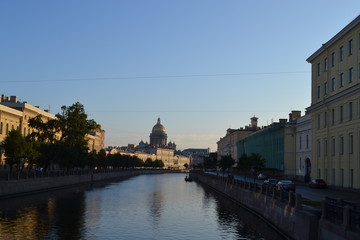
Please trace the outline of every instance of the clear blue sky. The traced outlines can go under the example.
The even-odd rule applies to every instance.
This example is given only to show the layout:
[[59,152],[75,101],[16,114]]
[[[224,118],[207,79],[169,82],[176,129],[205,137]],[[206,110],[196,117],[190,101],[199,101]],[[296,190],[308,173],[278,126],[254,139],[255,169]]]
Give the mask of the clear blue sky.
[[144,0],[80,0],[74,1],[22,0],[0,1],[0,94],[15,95],[22,101],[48,109],[54,114],[58,113],[62,105],[70,105],[77,101],[83,104],[90,118],[95,119],[106,131],[106,145],[119,146],[147,141],[152,128],[159,116],[166,128],[169,141],[175,141],[180,149],[210,147],[212,151],[216,151],[216,143],[225,133],[227,128],[238,128],[249,124],[252,116],[259,117],[259,125],[266,125],[281,118],[287,118],[290,110],[301,110],[303,114],[310,103],[310,65],[305,61],[308,57],[352,20],[359,15],[360,1],[309,0],[299,1],[263,1],[164,0],[160,1]]

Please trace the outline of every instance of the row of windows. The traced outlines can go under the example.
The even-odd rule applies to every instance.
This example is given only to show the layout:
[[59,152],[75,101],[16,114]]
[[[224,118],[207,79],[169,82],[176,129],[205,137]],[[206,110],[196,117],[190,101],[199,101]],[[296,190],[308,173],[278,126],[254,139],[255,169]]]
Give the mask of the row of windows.
[[[351,56],[353,53],[353,39],[350,39],[347,44],[348,56]],[[339,60],[340,62],[344,60],[345,54],[344,46],[343,45],[339,47]],[[331,57],[331,67],[334,67],[336,63],[336,53],[334,52],[332,52]],[[325,58],[323,63],[324,67],[324,72],[327,72],[328,70],[328,60],[329,59]],[[317,75],[320,76],[321,72],[321,63],[318,63],[317,66]],[[360,33],[359,35],[359,50],[360,48]]]
[[[336,115],[339,115],[338,116],[338,123],[343,123],[344,121],[344,106],[342,105],[338,107],[338,113],[336,114],[336,109],[331,109],[330,116],[330,124],[331,126],[335,125],[336,121]],[[329,127],[328,126],[328,111],[327,113],[326,111],[321,114],[319,113],[317,116],[317,129],[320,129],[321,127],[321,122],[324,124],[322,124],[323,128]],[[349,102],[347,105],[347,119],[348,121],[352,121],[354,116],[353,111],[353,102]],[[359,101],[359,119],[360,117],[360,99]],[[320,120],[322,119],[321,115],[324,115],[323,116],[323,121]]]
[[[354,152],[354,136],[351,132],[347,137],[348,145],[348,149],[345,149],[345,139],[343,135],[338,137],[338,138],[337,142],[335,137],[332,137],[330,141],[330,146],[327,139],[323,140],[323,149],[321,145],[322,144],[320,140],[317,141],[317,156],[319,157],[324,156],[328,156],[329,154],[329,146],[331,152],[331,156],[335,156],[336,154],[340,155],[344,155],[346,150],[348,154],[353,154]],[[337,145],[338,143],[338,147],[337,149]]]
[[[342,168],[337,172],[339,172],[338,176],[340,181],[340,186],[344,187],[345,183],[344,181],[345,179],[345,172],[343,168]],[[328,170],[326,167],[324,170],[324,176],[321,175],[321,170],[319,167],[318,172],[318,178],[324,178],[326,182],[330,183],[329,182],[328,175]],[[352,188],[354,187],[354,171],[355,170],[351,169],[349,171],[349,187]],[[336,181],[337,177],[336,174],[336,170],[337,169],[333,168],[331,174],[332,174],[331,179],[332,180],[331,183],[332,185],[336,185]]]
[[[10,127],[9,123],[6,123],[5,128],[4,130],[4,127],[3,122],[1,122],[0,125],[0,135],[2,135],[4,133],[7,135],[10,130],[9,127]],[[14,125],[11,125],[11,130],[14,130],[15,129]],[[19,128],[19,126],[17,126],[17,131]]]
[[[353,67],[352,67],[348,69],[347,74],[348,79],[348,83],[352,83],[354,80],[354,71]],[[345,86],[345,80],[344,73],[340,73],[339,76],[339,80],[338,87],[341,88]],[[329,92],[329,86],[328,82],[325,82],[323,86],[323,96],[326,96]],[[332,78],[331,81],[331,92],[333,92],[335,91],[337,86],[336,82],[336,78]],[[317,89],[317,96],[318,100],[322,95],[321,90],[321,86],[318,86]],[[360,63],[359,66],[359,77],[360,79]]]

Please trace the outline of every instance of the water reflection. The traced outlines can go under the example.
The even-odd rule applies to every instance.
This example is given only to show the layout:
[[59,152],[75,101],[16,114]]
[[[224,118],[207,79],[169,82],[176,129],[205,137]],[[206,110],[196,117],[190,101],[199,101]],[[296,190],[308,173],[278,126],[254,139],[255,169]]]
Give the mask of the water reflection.
[[231,239],[282,239],[277,233],[255,216],[238,206],[233,202],[219,195],[202,185],[195,182],[189,183],[185,182],[182,174],[155,175],[140,176],[96,188],[76,188],[18,198],[0,202],[0,239],[95,239],[169,239],[173,240],[202,239],[206,240]]
[[17,239],[21,240],[40,239],[81,239],[84,207],[84,191],[67,190],[36,195],[7,200],[0,201],[1,210],[0,211],[0,239]]

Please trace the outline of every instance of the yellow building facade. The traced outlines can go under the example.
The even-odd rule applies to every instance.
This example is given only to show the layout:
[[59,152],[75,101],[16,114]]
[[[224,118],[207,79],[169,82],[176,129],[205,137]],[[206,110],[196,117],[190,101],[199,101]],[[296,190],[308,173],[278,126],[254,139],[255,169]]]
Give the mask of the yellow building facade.
[[311,173],[311,178],[322,178],[326,180],[329,185],[351,188],[360,188],[360,75],[360,15],[350,23],[314,53],[306,60],[311,63],[312,75],[311,85],[312,89],[311,100],[311,105],[307,110],[311,114],[312,130],[312,150]]
[[226,134],[224,137],[220,138],[220,139],[217,143],[217,156],[218,160],[220,160],[222,156],[230,155],[235,161],[235,166],[238,159],[241,156],[238,156],[237,142],[243,139],[252,134],[258,130],[257,123],[258,117],[257,119],[255,116],[250,119],[252,124],[243,128],[235,129],[227,129]]

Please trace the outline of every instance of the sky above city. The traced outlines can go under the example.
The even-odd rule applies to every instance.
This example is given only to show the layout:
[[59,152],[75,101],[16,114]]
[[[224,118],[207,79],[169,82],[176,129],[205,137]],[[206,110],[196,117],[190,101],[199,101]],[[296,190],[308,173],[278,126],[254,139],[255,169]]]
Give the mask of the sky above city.
[[352,20],[359,15],[360,1],[316,0],[291,1],[285,0],[274,1],[262,0],[247,1],[237,0],[219,1],[209,0],[82,0],[73,1],[23,0],[0,1],[0,94],[15,95],[18,99],[56,114],[63,105],[69,106],[76,102],[83,104],[89,118],[98,122],[106,132],[105,146],[123,146],[149,140],[149,135],[159,116],[167,131],[168,141],[176,142],[178,149],[195,148],[208,148],[216,152],[216,142],[226,134],[227,128],[239,128],[250,124],[250,117],[259,117],[258,126],[265,126],[287,117],[292,110],[301,110],[303,115],[311,102],[311,79],[310,66],[306,59]]

